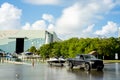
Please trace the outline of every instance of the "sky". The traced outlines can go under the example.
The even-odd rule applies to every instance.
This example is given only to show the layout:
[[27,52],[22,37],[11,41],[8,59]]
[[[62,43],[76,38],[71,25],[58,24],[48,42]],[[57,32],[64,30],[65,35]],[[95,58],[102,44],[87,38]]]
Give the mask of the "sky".
[[87,37],[91,38],[96,37],[118,37],[118,30],[120,26],[120,0],[0,0],[0,30],[24,30],[42,30],[55,31],[58,37],[62,39],[68,39],[74,37],[83,38],[87,38]]

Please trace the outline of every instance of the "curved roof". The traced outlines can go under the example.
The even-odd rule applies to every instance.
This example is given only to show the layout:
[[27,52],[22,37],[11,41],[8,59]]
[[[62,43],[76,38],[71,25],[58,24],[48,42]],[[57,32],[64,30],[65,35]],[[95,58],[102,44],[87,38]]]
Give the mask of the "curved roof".
[[99,53],[96,51],[91,51],[89,54],[95,55]]
[[15,34],[9,37],[14,38],[26,38],[24,37],[33,38],[44,38],[45,36],[45,30],[21,30],[19,31]]

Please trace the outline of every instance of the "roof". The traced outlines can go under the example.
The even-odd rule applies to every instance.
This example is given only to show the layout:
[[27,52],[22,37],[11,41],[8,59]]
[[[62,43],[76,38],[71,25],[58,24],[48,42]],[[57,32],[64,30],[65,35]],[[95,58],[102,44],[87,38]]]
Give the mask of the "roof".
[[96,55],[94,54],[98,54],[97,51],[91,51],[89,54]]
[[40,37],[44,37],[45,33],[45,30],[1,30],[0,33],[0,39],[9,38],[7,37],[13,38],[11,37],[16,38],[30,37],[35,38]]
[[8,37],[9,36],[16,34],[17,31],[18,33],[18,30],[0,30],[0,39],[3,39]]
[[15,34],[9,37],[12,38],[44,38],[45,34],[45,30],[21,30],[19,31]]

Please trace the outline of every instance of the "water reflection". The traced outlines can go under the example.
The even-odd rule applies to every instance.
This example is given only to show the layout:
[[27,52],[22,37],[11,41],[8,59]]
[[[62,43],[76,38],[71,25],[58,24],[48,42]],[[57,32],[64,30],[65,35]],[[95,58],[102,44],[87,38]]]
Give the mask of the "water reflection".
[[111,64],[106,64],[104,70],[105,75],[103,76],[105,76],[104,79],[107,80],[120,80],[120,75],[119,77],[120,73],[120,63],[113,63]]
[[103,80],[104,76],[104,72],[102,71],[92,71],[91,73],[90,71],[89,77],[90,75],[90,80]]
[[116,76],[119,72],[119,67],[118,63],[115,63],[115,70]]
[[103,80],[104,74],[104,72],[102,71],[98,71],[94,70],[90,71],[91,72],[86,71],[79,69],[81,70],[76,69],[78,70],[72,69],[74,70],[66,70],[70,73],[71,73],[75,74],[76,78],[76,80],[80,80],[78,79],[83,80]]
[[120,76],[119,72],[120,72],[119,68],[120,70],[119,66],[120,67],[118,63],[115,63],[115,69],[116,77],[118,78]]
[[14,75],[16,80],[23,80],[23,65],[15,65],[14,68],[14,72],[15,70]]
[[64,67],[52,66],[48,66],[45,71],[45,80],[60,80],[64,79],[64,78],[66,74],[65,70],[64,72]]
[[120,78],[120,65],[119,63],[115,63],[113,64],[105,64],[105,67],[103,71],[99,71],[93,70],[89,72],[85,71],[82,69],[77,69],[69,70],[71,69],[66,69],[66,67],[53,66],[49,66],[46,64],[36,64],[33,68],[32,65],[24,65],[26,64],[22,65],[8,64],[0,64],[0,74],[1,72],[0,79],[3,80],[119,80]]

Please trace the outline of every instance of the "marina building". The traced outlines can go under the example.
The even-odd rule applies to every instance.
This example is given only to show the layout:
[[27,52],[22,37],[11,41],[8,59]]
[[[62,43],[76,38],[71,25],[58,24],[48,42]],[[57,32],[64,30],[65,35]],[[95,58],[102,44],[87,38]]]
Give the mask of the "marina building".
[[55,32],[51,31],[41,30],[8,30],[10,31],[1,30],[0,33],[0,50],[10,53],[15,53],[13,52],[20,53],[26,51],[32,46],[35,46],[36,48],[40,48],[40,46],[42,46],[44,44],[53,43],[51,42],[61,41],[57,36]]

